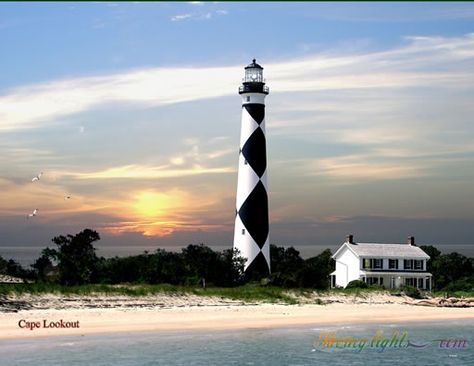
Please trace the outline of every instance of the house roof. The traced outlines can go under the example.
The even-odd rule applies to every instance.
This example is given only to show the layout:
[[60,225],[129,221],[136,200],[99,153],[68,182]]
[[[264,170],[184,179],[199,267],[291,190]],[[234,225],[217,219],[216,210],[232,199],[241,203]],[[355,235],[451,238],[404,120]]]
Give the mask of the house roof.
[[393,244],[371,243],[356,243],[352,244],[345,242],[336,252],[333,256],[334,259],[336,256],[344,246],[347,246],[353,253],[359,257],[388,257],[399,258],[403,257],[413,259],[415,258],[420,259],[429,259],[430,257],[420,248],[414,245],[402,244]]

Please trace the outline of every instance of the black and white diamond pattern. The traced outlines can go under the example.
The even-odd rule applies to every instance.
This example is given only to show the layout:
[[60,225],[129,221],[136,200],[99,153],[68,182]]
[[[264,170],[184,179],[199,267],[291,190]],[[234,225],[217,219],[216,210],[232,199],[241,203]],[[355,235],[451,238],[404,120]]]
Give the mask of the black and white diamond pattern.
[[265,135],[260,127],[255,129],[251,136],[247,140],[245,144],[242,148],[242,153],[245,159],[255,172],[259,178],[261,178],[266,169],[266,142]]
[[268,211],[266,146],[265,127],[265,105],[258,103],[244,103],[242,110],[242,119],[237,192],[235,229],[234,236],[234,248],[238,248],[243,257],[247,258],[245,270],[255,261],[265,262],[270,273],[269,236],[269,226]]

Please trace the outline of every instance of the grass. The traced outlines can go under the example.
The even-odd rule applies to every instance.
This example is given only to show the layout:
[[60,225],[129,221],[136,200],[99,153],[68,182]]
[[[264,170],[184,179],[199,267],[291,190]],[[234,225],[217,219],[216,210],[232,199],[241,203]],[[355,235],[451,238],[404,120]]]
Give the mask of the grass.
[[43,283],[31,283],[29,284],[0,284],[0,295],[15,294],[52,294],[75,295],[99,295],[103,294],[108,295],[145,296],[160,293],[167,293],[171,294],[184,293],[188,292],[185,287],[176,286],[165,284],[154,285],[138,284],[115,285],[99,284],[94,284],[71,286],[67,286],[55,284]]
[[280,287],[270,286],[262,286],[255,284],[247,284],[247,285],[231,288],[219,288],[213,287],[204,289],[202,288],[194,288],[192,293],[199,296],[214,296],[236,300],[240,300],[248,302],[257,301],[261,301],[275,303],[297,304],[298,302],[294,296],[291,296],[288,290]]
[[383,289],[379,287],[369,287],[367,288],[346,288],[348,289],[340,288],[335,288],[323,290],[316,290],[318,294],[327,295],[350,295],[358,297],[364,297],[375,294],[388,294],[390,290]]
[[[265,286],[255,283],[250,283],[242,286],[231,288],[212,287],[204,288],[193,286],[181,286],[165,284],[123,284],[119,285],[95,284],[72,286],[64,286],[56,284],[42,283],[25,283],[23,284],[0,284],[0,295],[19,294],[38,294],[87,295],[118,295],[135,297],[142,296],[149,296],[158,294],[175,295],[182,295],[191,294],[199,296],[212,296],[248,302],[259,302],[293,304],[299,304],[306,299],[310,302],[318,304],[324,303],[321,299],[315,298],[315,296],[348,295],[359,297],[366,297],[372,294],[390,294],[394,295],[398,293],[378,288],[327,289],[323,290],[300,288],[289,289],[273,286]],[[461,297],[474,297],[474,291],[458,291],[448,293],[448,296]],[[446,292],[439,291],[432,294],[436,296],[445,296]]]
[[272,286],[262,286],[258,284],[247,284],[239,287],[231,288],[210,287],[206,288],[187,286],[177,286],[166,284],[158,284],[154,285],[146,284],[126,284],[118,285],[96,284],[73,286],[64,286],[55,284],[39,283],[23,284],[0,284],[0,295],[19,294],[37,294],[88,295],[108,295],[143,296],[159,294],[176,295],[180,295],[191,294],[199,296],[212,296],[250,302],[261,302],[295,304],[299,303],[297,297],[301,296],[305,297],[309,297],[313,291],[308,289],[288,289]]
[[434,297],[435,296],[440,297],[446,297],[444,296],[451,297],[462,298],[460,297],[469,298],[473,298],[474,296],[474,290],[470,290],[472,291],[436,291],[432,293]]

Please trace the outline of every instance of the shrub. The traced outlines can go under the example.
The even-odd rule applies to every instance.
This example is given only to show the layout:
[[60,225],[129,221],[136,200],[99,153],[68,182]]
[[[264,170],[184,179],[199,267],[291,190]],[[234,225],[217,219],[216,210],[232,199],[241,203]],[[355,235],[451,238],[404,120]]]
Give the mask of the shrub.
[[368,287],[367,283],[364,282],[360,280],[354,280],[350,282],[349,283],[346,287],[346,289],[355,288],[366,288]]
[[413,286],[412,286],[405,285],[400,287],[400,291],[405,295],[416,299],[421,299],[422,297],[420,292],[419,289]]
[[470,277],[466,277],[461,279],[459,279],[449,284],[441,290],[450,292],[461,291],[471,292],[474,291],[474,276]]

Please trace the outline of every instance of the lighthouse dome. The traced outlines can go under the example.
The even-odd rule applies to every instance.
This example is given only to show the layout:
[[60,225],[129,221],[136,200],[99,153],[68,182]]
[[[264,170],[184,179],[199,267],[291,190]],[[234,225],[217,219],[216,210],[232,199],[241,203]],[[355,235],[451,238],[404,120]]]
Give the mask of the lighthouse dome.
[[247,66],[244,68],[247,69],[251,68],[262,69],[263,71],[263,67],[261,66],[257,63],[256,64],[256,59],[254,59],[253,58],[252,63],[251,63]]

